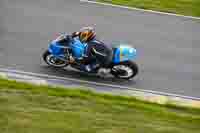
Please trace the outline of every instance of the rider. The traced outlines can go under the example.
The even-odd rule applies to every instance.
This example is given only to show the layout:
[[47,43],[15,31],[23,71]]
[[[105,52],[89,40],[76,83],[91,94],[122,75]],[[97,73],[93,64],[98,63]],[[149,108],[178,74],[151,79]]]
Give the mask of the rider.
[[[97,40],[96,37],[96,33],[93,27],[84,27],[78,32],[73,32],[71,36],[73,39],[76,38],[84,45],[85,44],[87,44],[87,46],[86,50],[85,55],[83,58],[83,60],[87,63],[85,64],[80,64],[82,65],[81,67],[84,71],[89,72],[90,72],[101,66],[102,67],[107,67],[111,61],[112,57],[112,48],[107,45],[106,45],[102,42]],[[72,62],[76,60],[74,58],[70,58]]]

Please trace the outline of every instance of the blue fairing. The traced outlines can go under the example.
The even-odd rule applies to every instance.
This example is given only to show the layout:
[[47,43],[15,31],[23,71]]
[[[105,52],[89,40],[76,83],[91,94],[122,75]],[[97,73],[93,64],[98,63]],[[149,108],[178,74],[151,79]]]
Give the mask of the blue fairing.
[[[120,46],[115,48],[114,53],[113,59],[113,63],[118,63],[123,62],[125,61],[134,59],[136,56],[136,49],[128,46],[122,46],[122,45]],[[80,42],[78,38],[74,38],[72,42],[69,45],[69,46],[72,50],[73,57],[75,58],[79,58],[83,57],[87,48],[87,44],[86,43],[84,44]],[[64,60],[64,48],[65,50],[66,46],[61,45],[56,41],[55,40],[51,42],[49,48],[49,52],[53,54],[55,56],[59,58],[63,58]]]
[[77,38],[74,38],[73,43],[71,43],[72,53],[73,53],[73,57],[78,58],[84,57],[82,56],[85,54],[85,50],[87,46],[87,45],[85,42],[84,44],[80,42],[81,41]]
[[[69,46],[72,50],[73,57],[76,58],[81,58],[85,53],[85,49],[87,46],[87,44],[82,44],[78,39],[74,38],[74,39],[69,45]],[[49,49],[49,52],[53,54],[53,55],[57,57],[62,57],[60,58],[64,57],[64,50],[66,47],[67,46],[63,46],[59,44],[59,43],[54,40],[54,41],[51,42],[48,51]]]
[[136,49],[131,47],[125,46],[121,46],[117,48],[115,48],[114,52],[113,63],[118,63],[134,59],[136,56]]
[[55,56],[60,57],[64,57],[64,46],[58,45],[60,44],[55,41],[52,41],[49,46],[49,49],[48,49],[50,53],[54,55]]

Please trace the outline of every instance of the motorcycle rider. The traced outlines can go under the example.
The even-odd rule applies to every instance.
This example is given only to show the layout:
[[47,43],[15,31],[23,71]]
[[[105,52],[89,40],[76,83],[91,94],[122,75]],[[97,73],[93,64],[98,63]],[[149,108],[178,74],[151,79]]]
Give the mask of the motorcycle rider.
[[[110,63],[112,59],[112,55],[113,53],[112,48],[107,45],[106,45],[102,42],[96,39],[96,33],[93,27],[82,27],[79,32],[73,32],[70,38],[74,39],[72,40],[78,39],[84,46],[86,43],[86,51],[84,57],[80,60],[84,60],[85,64],[80,64],[83,71],[90,72],[95,71],[96,68],[101,67],[107,67]],[[70,60],[70,62],[74,62],[75,60],[71,55]]]

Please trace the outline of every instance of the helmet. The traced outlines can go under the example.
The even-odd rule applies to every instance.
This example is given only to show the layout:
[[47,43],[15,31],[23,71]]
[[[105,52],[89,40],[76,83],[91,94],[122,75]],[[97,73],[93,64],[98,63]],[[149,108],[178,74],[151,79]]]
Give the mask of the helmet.
[[95,31],[93,27],[83,27],[80,31],[79,38],[81,42],[86,42],[90,41],[94,39],[96,35]]

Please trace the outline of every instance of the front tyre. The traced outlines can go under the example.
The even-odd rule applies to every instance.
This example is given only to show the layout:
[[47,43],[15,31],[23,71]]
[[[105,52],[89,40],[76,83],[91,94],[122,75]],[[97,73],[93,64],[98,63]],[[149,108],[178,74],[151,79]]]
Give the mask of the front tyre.
[[54,67],[61,68],[65,67],[69,64],[67,62],[57,58],[53,55],[47,50],[46,50],[43,55],[43,60],[49,65]]
[[125,61],[127,62],[122,62],[118,64],[113,66],[111,70],[111,74],[115,76],[117,78],[124,79],[128,80],[134,77],[138,74],[138,66],[135,62],[131,61]]

